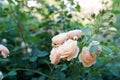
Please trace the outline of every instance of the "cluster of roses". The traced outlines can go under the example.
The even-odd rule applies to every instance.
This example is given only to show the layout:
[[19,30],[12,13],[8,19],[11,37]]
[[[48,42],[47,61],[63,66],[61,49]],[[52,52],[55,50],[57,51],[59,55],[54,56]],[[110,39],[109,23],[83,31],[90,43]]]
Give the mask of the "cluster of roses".
[[9,52],[8,48],[0,44],[0,51],[4,59],[5,58],[8,56],[9,56]]
[[[50,53],[50,59],[52,64],[56,64],[59,63],[60,60],[63,59],[61,60],[66,60],[70,61],[72,59],[77,57],[79,52],[79,47],[77,45],[77,40],[83,36],[84,35],[82,31],[80,30],[73,30],[65,33],[61,33],[57,35],[52,38],[52,45],[53,47]],[[99,45],[99,42],[95,41],[94,41],[90,43],[88,47],[84,47],[83,46],[82,51],[79,56],[79,61],[82,62],[85,67],[89,67],[96,62],[96,56],[100,54],[101,50],[101,48],[102,47],[98,46],[97,50],[92,53],[90,53],[90,48],[95,45]]]

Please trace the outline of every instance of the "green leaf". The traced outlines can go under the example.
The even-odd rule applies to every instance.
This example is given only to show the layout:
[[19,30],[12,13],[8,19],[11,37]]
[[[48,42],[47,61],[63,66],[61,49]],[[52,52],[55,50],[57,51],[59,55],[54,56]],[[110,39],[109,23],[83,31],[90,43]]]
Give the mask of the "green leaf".
[[90,54],[91,53],[95,52],[98,48],[98,45],[94,45],[90,48],[89,52],[90,50]]
[[81,7],[78,5],[77,4],[76,10],[79,11],[81,10]]
[[112,50],[110,48],[106,46],[102,46],[102,49],[107,52],[112,53]]
[[67,69],[67,65],[65,63],[60,70],[61,71],[63,71]]
[[120,69],[119,71],[120,67],[120,64],[116,63],[115,63],[113,67],[111,64],[110,69],[110,71],[114,76],[119,77],[120,77],[119,74],[120,76]]
[[32,72],[27,71],[26,70],[25,75],[30,76],[34,75],[33,74]]
[[119,71],[116,69],[110,69],[110,72],[115,76],[119,77]]
[[39,80],[45,80],[47,79],[43,76],[39,77]]
[[26,60],[30,58],[28,57],[30,57],[28,53],[24,54],[23,53],[22,60]]
[[9,60],[10,59],[6,59],[0,58],[0,62],[8,62]]
[[42,51],[37,55],[40,57],[44,57],[48,55],[48,52],[46,51]]
[[38,80],[38,78],[34,78],[33,76],[32,80]]
[[47,56],[48,54],[48,52],[46,51],[40,51],[40,50],[36,48],[36,49],[33,50],[32,53],[34,56],[43,57]]
[[10,71],[8,74],[9,76],[13,76],[17,75],[17,72],[15,71]]
[[33,56],[28,60],[31,62],[35,62],[37,60],[37,56]]
[[54,77],[60,79],[60,80],[64,80],[65,76],[65,74],[63,72],[57,71],[53,74]]

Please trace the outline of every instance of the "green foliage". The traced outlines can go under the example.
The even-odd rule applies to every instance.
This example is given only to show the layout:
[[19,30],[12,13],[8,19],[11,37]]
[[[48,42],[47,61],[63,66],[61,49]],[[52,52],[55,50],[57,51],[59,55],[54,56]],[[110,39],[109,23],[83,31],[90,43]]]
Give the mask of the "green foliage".
[[[52,0],[58,2],[57,6],[53,4],[51,6],[47,1],[41,0],[37,0],[37,3],[41,3],[43,7],[39,8],[33,7],[28,7],[27,4],[27,0],[16,0],[17,4],[13,1],[12,0],[8,0],[10,4],[3,4],[1,0],[0,3],[0,40],[1,44],[5,45],[10,50],[10,54],[8,58],[5,59],[0,56],[0,72],[1,70],[4,76],[3,80],[97,80],[120,80],[120,46],[120,0],[113,0],[113,2],[112,9],[104,11],[101,11],[99,15],[95,16],[94,14],[92,15],[95,21],[87,24],[84,24],[84,18],[80,18],[79,22],[75,20],[74,21],[73,16],[75,16],[67,11],[64,11],[65,6],[61,0]],[[88,46],[90,42],[94,40],[98,40],[99,41],[101,46],[102,46],[102,52],[98,57],[95,64],[89,68],[83,67],[83,65],[79,62],[78,58],[74,59],[70,61],[66,61],[62,60],[59,64],[53,65],[51,63],[49,57],[50,52],[52,47],[51,46],[51,38],[55,35],[61,32],[65,32],[74,29],[81,29],[84,33],[84,37],[78,41],[78,44],[81,52],[83,46]],[[96,44],[95,46],[91,47],[90,51],[91,53],[95,51],[97,51],[96,50],[98,46]],[[74,11],[76,11],[80,12],[81,8],[78,4]],[[117,30],[109,30],[110,27],[113,27]],[[108,22],[108,26],[104,25],[104,22]],[[25,43],[23,47],[22,45],[23,41]],[[54,18],[55,14],[58,17]],[[71,0],[72,5],[73,4],[73,0]]]
[[16,71],[11,71],[6,75],[11,76],[13,76],[17,75]]
[[96,51],[98,49],[98,45],[95,45],[90,48],[90,53],[92,53]]

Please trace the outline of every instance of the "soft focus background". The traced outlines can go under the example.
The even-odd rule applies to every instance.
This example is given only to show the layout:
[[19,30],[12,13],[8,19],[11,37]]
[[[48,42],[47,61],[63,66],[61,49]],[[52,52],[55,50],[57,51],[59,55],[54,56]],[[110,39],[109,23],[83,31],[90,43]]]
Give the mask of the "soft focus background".
[[[0,57],[0,71],[2,72],[1,77],[3,73],[3,80],[97,80],[120,80],[120,0],[0,0],[0,44],[2,44],[6,46],[10,51],[10,55],[9,57],[4,59],[1,55]],[[84,67],[83,66],[79,61],[78,58],[74,59],[70,61],[61,61],[56,65],[52,65],[49,59],[49,55],[52,47],[51,46],[51,38],[55,35],[59,33],[77,29],[82,29],[85,35],[79,42],[80,53],[83,46],[88,46],[89,42],[93,40],[95,40],[99,41],[101,46],[102,46],[102,52],[97,58],[96,63],[92,66],[88,68]]]

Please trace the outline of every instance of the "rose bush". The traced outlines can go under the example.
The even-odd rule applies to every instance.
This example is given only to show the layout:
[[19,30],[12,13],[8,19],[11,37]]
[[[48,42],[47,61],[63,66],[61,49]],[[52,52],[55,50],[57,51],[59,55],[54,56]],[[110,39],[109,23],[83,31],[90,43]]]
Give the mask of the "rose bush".
[[27,80],[97,80],[95,79],[102,80],[120,80],[120,63],[119,65],[120,57],[120,38],[119,40],[120,34],[120,11],[119,7],[120,1],[118,0],[60,0],[0,0],[0,44],[3,45],[9,49],[9,51],[5,48],[0,48],[1,55],[0,58],[0,65],[1,79],[6,80],[22,80],[20,79]]

